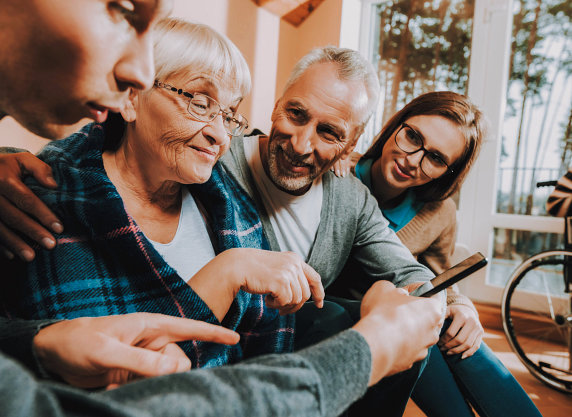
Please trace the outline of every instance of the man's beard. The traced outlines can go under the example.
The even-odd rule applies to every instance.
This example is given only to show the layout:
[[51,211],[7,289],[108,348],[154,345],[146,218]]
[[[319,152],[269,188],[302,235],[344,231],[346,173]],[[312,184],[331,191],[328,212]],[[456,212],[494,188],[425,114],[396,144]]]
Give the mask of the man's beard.
[[[307,157],[304,159],[298,157],[292,156],[292,153],[286,151],[278,144],[275,142],[270,144],[268,152],[268,168],[270,178],[275,185],[284,190],[287,191],[295,192],[307,187],[311,184],[316,177],[316,168],[315,164],[311,163],[311,157]],[[295,163],[299,163],[310,167],[310,172],[302,175],[297,175],[281,168],[277,160],[279,152],[281,153],[280,158],[286,157]]]

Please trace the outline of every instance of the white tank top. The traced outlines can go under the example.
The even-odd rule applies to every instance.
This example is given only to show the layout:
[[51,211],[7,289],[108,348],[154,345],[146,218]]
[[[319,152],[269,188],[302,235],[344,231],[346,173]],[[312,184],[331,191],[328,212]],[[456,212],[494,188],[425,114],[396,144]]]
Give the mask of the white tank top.
[[216,256],[208,232],[207,227],[196,203],[194,199],[186,187],[182,188],[182,204],[178,227],[175,235],[172,241],[166,244],[155,242],[150,240],[154,247],[163,257],[168,264],[177,271],[178,275],[187,282],[205,265]]

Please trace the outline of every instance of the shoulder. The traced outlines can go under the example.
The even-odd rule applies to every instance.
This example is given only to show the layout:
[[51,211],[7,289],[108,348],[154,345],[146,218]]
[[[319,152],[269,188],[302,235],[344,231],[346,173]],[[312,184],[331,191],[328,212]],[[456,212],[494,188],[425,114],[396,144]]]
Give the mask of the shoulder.
[[254,181],[247,160],[244,147],[245,140],[256,140],[253,138],[248,138],[238,137],[232,139],[229,150],[220,159],[220,164],[224,169],[228,176],[232,178],[234,182],[244,188],[248,194],[254,195],[255,191]]
[[104,132],[101,125],[92,123],[65,139],[51,142],[39,152],[38,157],[51,167],[53,176],[58,185],[57,189],[47,189],[43,187],[32,177],[28,177],[25,181],[35,194],[44,200],[47,204],[56,206],[66,200],[70,205],[74,205],[74,198],[81,194],[83,198],[88,195],[92,198],[100,191],[102,186],[107,189],[110,184],[103,166],[102,155],[104,140]]
[[367,187],[355,176],[351,174],[344,177],[337,177],[332,171],[328,171],[323,176],[324,185],[330,192],[343,193],[341,200],[345,200],[349,203],[347,196],[353,196],[357,198],[364,199],[371,197],[374,198]]
[[241,136],[239,137],[235,137],[231,139],[231,145],[230,143],[229,153],[235,153],[240,151],[244,152],[244,145],[245,137]]
[[91,123],[64,139],[51,142],[42,149],[38,154],[38,158],[49,164],[51,167],[62,166],[69,167],[80,166],[88,159],[95,157],[101,158],[101,154],[105,137],[104,130],[100,124]]
[[228,170],[232,172],[240,171],[246,164],[246,158],[244,148],[244,137],[236,137],[231,140],[230,146],[228,150],[220,159],[221,164]]
[[437,218],[441,219],[447,223],[454,222],[456,221],[456,205],[452,198],[448,198],[441,201],[436,201],[425,203],[419,212],[418,215],[425,217]]
[[377,201],[366,186],[352,174],[345,177],[336,177],[333,172],[329,171],[323,175],[324,193],[324,204],[328,205],[329,212],[334,215],[347,221],[351,219],[358,222],[366,221],[368,224],[372,221],[384,221],[379,208]]

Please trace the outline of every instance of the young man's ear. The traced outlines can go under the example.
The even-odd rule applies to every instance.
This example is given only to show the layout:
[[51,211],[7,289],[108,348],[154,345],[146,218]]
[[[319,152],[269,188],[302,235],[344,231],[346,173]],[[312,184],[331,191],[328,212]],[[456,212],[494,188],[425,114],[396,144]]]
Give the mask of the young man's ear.
[[136,117],[136,109],[138,100],[139,92],[132,88],[130,91],[128,98],[121,112],[123,119],[127,122],[131,122],[135,121]]

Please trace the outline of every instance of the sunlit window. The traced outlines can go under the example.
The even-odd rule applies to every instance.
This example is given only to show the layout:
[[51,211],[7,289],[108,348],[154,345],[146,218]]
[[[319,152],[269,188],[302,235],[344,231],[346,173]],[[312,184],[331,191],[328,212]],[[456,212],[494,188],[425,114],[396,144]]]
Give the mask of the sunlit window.
[[469,63],[473,17],[474,1],[456,0],[437,0],[431,1],[409,0],[381,1],[371,5],[369,52],[369,58],[374,63],[380,80],[381,96],[379,107],[371,127],[373,134],[379,131],[384,123],[397,111],[413,98],[425,92],[440,90],[450,90],[464,94],[468,93]]
[[568,0],[514,0],[513,26],[506,108],[502,130],[502,144],[499,167],[496,210],[501,213],[532,215],[546,215],[545,206],[547,191],[536,187],[537,182],[557,179],[566,172],[572,157],[572,3]]

